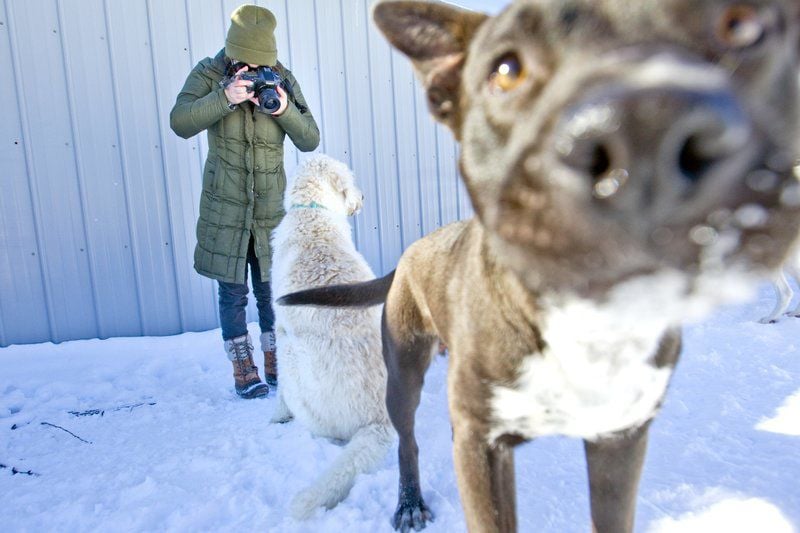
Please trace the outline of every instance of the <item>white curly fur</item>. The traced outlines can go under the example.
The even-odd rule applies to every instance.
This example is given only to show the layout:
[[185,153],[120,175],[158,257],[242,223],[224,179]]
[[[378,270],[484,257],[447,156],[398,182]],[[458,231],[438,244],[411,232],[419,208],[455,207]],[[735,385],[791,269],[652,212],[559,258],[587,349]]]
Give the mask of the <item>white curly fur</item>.
[[[385,456],[395,436],[385,408],[386,372],[381,353],[380,306],[363,309],[337,309],[299,306],[289,307],[274,305],[276,321],[276,343],[280,385],[278,406],[271,421],[280,422],[295,418],[307,427],[315,436],[348,441],[336,461],[314,484],[298,493],[293,499],[291,513],[297,519],[307,518],[319,507],[331,508],[346,497],[359,473],[373,470]],[[347,217],[361,209],[362,195],[348,166],[321,154],[308,160],[300,166],[285,200],[287,214],[273,233],[272,293],[277,297],[304,288],[374,279],[373,272],[354,246]]]

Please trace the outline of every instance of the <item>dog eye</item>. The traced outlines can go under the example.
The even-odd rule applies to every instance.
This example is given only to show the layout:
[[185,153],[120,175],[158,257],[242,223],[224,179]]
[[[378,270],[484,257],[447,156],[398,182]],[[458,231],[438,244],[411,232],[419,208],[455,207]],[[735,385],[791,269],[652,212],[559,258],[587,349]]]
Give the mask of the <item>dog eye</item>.
[[741,4],[728,7],[722,14],[717,22],[716,35],[718,40],[724,45],[731,48],[741,49],[756,45],[766,33],[767,24],[764,18],[754,6]]
[[489,83],[492,91],[508,92],[519,86],[526,79],[526,73],[517,55],[513,53],[508,53],[497,60],[489,77]]

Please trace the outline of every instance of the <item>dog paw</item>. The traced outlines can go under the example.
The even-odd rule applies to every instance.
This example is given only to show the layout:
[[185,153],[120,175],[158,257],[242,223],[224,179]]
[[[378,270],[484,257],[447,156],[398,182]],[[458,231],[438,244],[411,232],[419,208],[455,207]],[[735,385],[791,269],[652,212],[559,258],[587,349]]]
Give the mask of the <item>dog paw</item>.
[[315,492],[307,489],[298,492],[292,500],[290,507],[291,514],[293,519],[300,521],[306,520],[312,516],[317,508],[321,505]]
[[293,420],[294,419],[293,415],[289,414],[290,415],[274,416],[272,417],[269,422],[271,424],[284,424],[289,422]]
[[394,515],[392,522],[394,529],[406,533],[412,529],[419,531],[425,528],[428,522],[434,522],[434,516],[432,512],[420,497],[414,501],[401,501]]

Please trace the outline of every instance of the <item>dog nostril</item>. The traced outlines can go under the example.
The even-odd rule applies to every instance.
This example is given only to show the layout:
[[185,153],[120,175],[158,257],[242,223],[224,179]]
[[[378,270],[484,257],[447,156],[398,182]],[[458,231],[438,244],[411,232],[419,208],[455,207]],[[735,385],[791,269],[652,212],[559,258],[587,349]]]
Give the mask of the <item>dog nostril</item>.
[[707,154],[707,150],[703,150],[703,145],[701,139],[696,135],[692,135],[686,141],[681,149],[678,158],[679,169],[683,177],[688,181],[692,183],[696,183],[700,181],[707,172],[714,162],[715,158]]
[[588,168],[591,177],[595,180],[601,179],[604,176],[611,170],[611,157],[608,149],[602,144],[597,144],[593,150],[590,164]]

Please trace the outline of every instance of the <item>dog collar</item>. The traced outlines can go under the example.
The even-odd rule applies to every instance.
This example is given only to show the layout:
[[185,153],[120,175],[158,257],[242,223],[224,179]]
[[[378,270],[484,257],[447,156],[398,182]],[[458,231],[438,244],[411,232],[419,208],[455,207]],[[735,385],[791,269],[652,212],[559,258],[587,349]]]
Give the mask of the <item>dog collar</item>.
[[314,201],[311,202],[307,204],[292,204],[291,209],[299,208],[323,209],[327,209],[325,206]]

